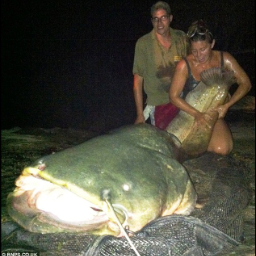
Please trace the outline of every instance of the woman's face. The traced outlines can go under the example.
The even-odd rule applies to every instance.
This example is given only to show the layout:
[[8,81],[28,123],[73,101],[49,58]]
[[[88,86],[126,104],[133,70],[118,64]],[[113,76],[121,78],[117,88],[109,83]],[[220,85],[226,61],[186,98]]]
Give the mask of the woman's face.
[[211,55],[211,52],[215,42],[214,40],[211,44],[208,40],[203,40],[205,41],[191,41],[191,52],[197,62],[202,64],[208,61]]

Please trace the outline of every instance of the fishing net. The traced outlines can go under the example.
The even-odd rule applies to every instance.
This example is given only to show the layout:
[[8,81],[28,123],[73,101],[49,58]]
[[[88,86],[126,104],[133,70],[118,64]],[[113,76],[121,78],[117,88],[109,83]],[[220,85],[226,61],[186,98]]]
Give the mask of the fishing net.
[[159,218],[151,222],[141,230],[130,236],[130,242],[125,237],[119,238],[111,236],[99,236],[87,234],[73,233],[43,234],[29,232],[17,226],[13,223],[2,223],[3,234],[2,245],[2,252],[14,251],[21,252],[21,250],[28,251],[40,252],[40,256],[63,255],[106,256],[132,256],[136,255],[145,256],[209,256],[228,251],[239,244],[243,238],[243,222],[242,213],[248,202],[249,198],[249,194],[244,183],[243,173],[245,168],[234,163],[233,159],[226,157],[219,161],[219,156],[211,154],[206,154],[199,159],[186,161],[184,166],[189,166],[188,170],[196,167],[192,166],[196,163],[197,168],[211,172],[213,179],[212,184],[208,192],[209,196],[208,201],[204,207],[196,210],[189,216],[173,215]]

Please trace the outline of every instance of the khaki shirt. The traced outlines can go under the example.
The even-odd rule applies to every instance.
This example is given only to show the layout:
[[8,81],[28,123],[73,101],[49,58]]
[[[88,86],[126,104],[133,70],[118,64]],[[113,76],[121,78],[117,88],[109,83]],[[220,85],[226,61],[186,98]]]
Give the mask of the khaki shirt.
[[183,57],[187,56],[189,47],[186,35],[183,31],[170,28],[172,42],[171,46],[168,50],[160,44],[157,39],[154,30],[138,39],[136,43],[135,50],[134,62],[133,67],[133,74],[137,74],[144,78],[144,90],[147,95],[147,104],[155,106],[165,104],[169,102],[169,89],[171,84],[172,78],[177,62]]

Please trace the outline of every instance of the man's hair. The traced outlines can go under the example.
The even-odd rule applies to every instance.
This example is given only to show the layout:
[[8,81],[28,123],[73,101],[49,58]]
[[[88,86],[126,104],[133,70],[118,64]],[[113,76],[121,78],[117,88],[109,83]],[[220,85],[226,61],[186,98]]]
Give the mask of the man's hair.
[[168,3],[167,3],[163,1],[160,1],[156,2],[153,6],[152,4],[151,10],[151,14],[153,17],[153,13],[159,9],[163,9],[168,13],[166,14],[171,15],[171,9]]

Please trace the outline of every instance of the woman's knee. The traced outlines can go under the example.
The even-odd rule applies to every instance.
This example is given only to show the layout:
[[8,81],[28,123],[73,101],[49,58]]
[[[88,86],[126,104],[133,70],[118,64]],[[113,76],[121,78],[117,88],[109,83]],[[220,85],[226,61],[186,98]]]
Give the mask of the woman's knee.
[[215,149],[215,153],[222,155],[227,155],[232,151],[233,147],[227,147],[229,146],[225,147],[218,147]]
[[228,155],[233,149],[233,140],[231,132],[228,126],[223,119],[219,119],[216,123],[214,127],[211,139],[208,147],[208,151],[223,155]]
[[208,150],[208,151],[213,152],[217,154],[224,155],[228,155],[233,149],[233,141],[229,141],[229,143],[225,143],[220,145],[209,145]]

